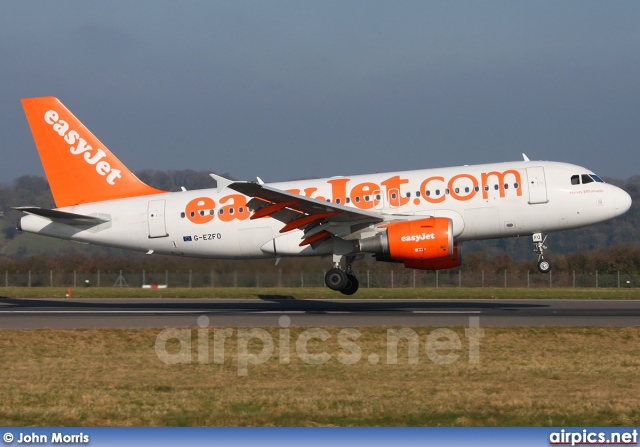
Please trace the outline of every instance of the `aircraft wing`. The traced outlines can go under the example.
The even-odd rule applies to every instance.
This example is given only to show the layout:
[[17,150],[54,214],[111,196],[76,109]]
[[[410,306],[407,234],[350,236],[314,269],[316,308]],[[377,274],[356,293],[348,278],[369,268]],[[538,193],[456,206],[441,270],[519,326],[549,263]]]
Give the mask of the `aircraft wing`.
[[254,211],[251,219],[271,217],[281,221],[286,225],[279,231],[283,233],[296,229],[305,230],[305,240],[301,244],[310,244],[321,241],[332,235],[347,239],[356,232],[371,225],[376,225],[386,220],[381,213],[372,212],[322,201],[288,192],[259,183],[251,182],[234,182],[225,186],[242,194],[254,198],[248,203],[248,207]]

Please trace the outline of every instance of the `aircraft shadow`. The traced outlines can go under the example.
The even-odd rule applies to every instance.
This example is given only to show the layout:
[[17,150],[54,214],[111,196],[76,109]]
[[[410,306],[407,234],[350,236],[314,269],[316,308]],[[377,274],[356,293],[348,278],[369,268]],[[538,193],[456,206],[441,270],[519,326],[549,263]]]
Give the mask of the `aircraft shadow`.
[[309,299],[301,300],[285,295],[261,295],[259,300],[227,300],[223,301],[202,299],[196,300],[154,301],[146,299],[134,299],[130,302],[114,302],[108,299],[87,301],[80,299],[59,300],[43,299],[20,299],[0,297],[0,310],[9,310],[38,311],[49,310],[53,311],[76,310],[88,311],[92,310],[113,311],[147,311],[151,313],[155,310],[165,312],[173,310],[184,312],[191,310],[195,312],[218,311],[250,312],[261,311],[272,311],[338,312],[352,312],[356,313],[373,312],[410,312],[418,310],[486,310],[515,311],[529,309],[542,309],[552,307],[548,304],[521,303],[516,300],[452,300],[427,301],[398,299],[386,301],[374,300],[351,300],[347,302],[338,300],[317,300]]

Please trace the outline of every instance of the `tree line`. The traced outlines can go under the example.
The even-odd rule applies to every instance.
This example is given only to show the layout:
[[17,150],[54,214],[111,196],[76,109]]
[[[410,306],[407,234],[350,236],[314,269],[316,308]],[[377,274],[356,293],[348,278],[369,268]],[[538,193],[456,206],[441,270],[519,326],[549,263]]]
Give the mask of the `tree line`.
[[[214,271],[218,273],[247,272],[261,271],[267,274],[272,273],[321,272],[329,268],[329,260],[319,258],[284,258],[277,266],[273,260],[252,260],[236,261],[190,258],[161,255],[112,256],[100,255],[88,255],[83,253],[43,255],[20,257],[0,257],[0,272],[23,273],[30,271],[37,273],[45,273],[51,271],[65,273],[116,273],[120,271],[131,272],[144,270],[148,272],[168,272],[181,273]],[[614,274],[619,271],[630,274],[640,274],[640,245],[620,245],[600,250],[578,252],[550,257],[553,264],[553,271],[559,273],[592,273],[596,271],[603,274]],[[505,271],[519,272],[536,271],[536,257],[529,260],[516,260],[507,252],[476,251],[464,255],[464,262],[458,269],[469,272],[478,272],[499,273]],[[404,270],[403,263],[377,262],[372,259],[354,263],[354,269],[358,271],[369,270],[373,273]]]

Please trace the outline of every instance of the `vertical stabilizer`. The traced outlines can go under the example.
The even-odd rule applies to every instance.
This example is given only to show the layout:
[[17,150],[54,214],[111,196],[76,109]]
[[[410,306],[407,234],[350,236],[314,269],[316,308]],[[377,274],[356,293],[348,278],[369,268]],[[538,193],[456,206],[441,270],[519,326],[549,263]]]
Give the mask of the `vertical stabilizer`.
[[57,208],[91,202],[163,193],[163,191],[151,187],[143,183],[130,171],[56,98],[52,97],[22,98],[22,104]]

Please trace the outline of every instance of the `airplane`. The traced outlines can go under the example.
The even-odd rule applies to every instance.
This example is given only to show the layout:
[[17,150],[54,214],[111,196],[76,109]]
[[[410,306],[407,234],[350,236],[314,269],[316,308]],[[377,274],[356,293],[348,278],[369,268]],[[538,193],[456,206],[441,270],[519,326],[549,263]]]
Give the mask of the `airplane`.
[[17,230],[68,240],[167,255],[225,259],[252,259],[315,256],[331,257],[332,264],[325,276],[326,287],[351,296],[360,286],[353,270],[353,261],[373,257],[377,261],[403,263],[406,268],[428,270],[455,268],[462,264],[462,244],[466,241],[531,235],[540,273],[550,272],[551,263],[543,256],[548,233],[587,226],[619,216],[631,208],[631,197],[622,189],[604,182],[590,170],[576,165],[549,161],[531,161],[524,153],[522,161],[269,183],[262,181],[234,181],[211,173],[216,188],[174,192],[163,191],[144,184],[128,169],[55,97],[38,97],[21,100],[55,203],[55,210],[26,206],[16,208],[26,213],[17,224]]

